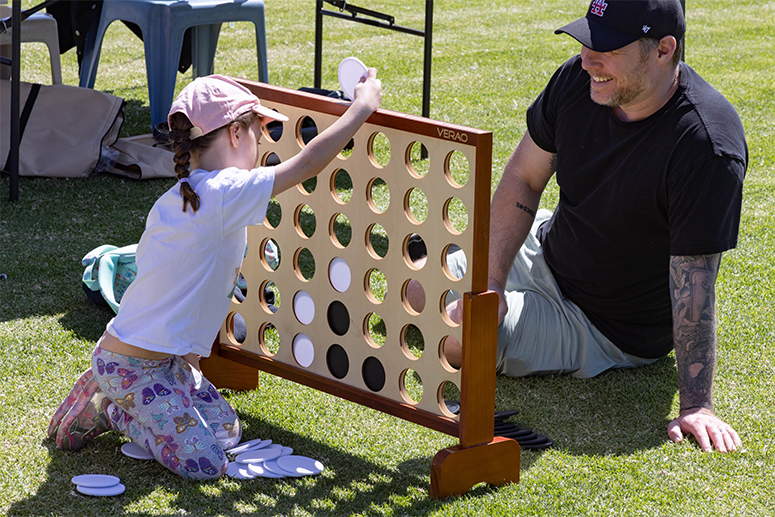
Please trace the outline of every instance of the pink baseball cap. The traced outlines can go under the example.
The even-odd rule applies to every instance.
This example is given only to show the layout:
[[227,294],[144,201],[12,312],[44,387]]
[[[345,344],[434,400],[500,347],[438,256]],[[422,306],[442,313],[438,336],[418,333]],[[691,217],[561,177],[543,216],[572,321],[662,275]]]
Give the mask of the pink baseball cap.
[[191,139],[207,134],[229,123],[241,115],[251,111],[264,118],[281,121],[289,121],[288,117],[261,105],[260,100],[247,88],[224,76],[216,74],[196,79],[184,88],[172,104],[169,115],[179,112],[185,114],[194,126],[189,130]]

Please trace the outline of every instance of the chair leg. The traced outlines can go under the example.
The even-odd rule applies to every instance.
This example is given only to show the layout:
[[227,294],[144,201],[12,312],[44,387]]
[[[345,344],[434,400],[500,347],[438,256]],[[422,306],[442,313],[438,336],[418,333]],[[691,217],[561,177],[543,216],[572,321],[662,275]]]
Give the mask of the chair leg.
[[192,70],[193,78],[203,77],[214,73],[214,59],[217,47],[218,40],[222,24],[217,22],[216,24],[200,25],[192,28]]
[[267,56],[266,34],[264,28],[264,21],[263,13],[261,13],[260,26],[257,22],[255,25],[256,39],[257,67],[258,73],[258,82],[268,83]]
[[81,64],[79,79],[79,87],[93,89],[96,79],[97,71],[100,55],[102,41],[106,30],[110,22],[108,22],[103,26],[102,19],[97,27],[92,26],[85,37],[83,57]]
[[167,116],[173,100],[177,75],[177,64],[179,60],[185,28],[181,28],[170,34],[162,34],[158,31],[150,31],[144,35],[145,58],[147,71],[148,90],[152,129],[155,136],[158,135],[157,126],[167,121]]

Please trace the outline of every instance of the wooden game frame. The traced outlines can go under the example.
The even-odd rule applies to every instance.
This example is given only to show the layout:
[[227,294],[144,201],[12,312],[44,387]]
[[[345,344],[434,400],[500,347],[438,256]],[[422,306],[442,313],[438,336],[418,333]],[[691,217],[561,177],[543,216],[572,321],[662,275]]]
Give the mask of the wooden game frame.
[[[256,283],[248,285],[248,297],[242,305],[235,301],[208,358],[201,361],[203,374],[218,387],[245,390],[258,388],[258,370],[264,371],[459,438],[459,445],[441,450],[434,457],[431,470],[431,497],[438,498],[464,493],[480,481],[498,485],[519,482],[520,448],[515,440],[494,436],[494,414],[498,295],[487,289],[487,280],[492,141],[493,133],[385,110],[377,110],[354,137],[356,149],[369,148],[376,133],[397,134],[390,161],[403,159],[407,168],[411,167],[406,142],[422,143],[433,157],[436,146],[449,159],[449,148],[462,149],[471,167],[467,188],[459,188],[468,209],[468,226],[457,236],[464,242],[468,264],[462,284],[470,288],[461,294],[463,301],[463,322],[446,330],[463,344],[461,368],[455,371],[440,356],[434,359],[433,347],[426,347],[427,361],[439,360],[441,374],[428,373],[432,385],[450,378],[460,389],[460,412],[455,415],[429,397],[417,403],[406,397],[406,392],[384,396],[354,382],[344,383],[322,367],[304,367],[285,356],[269,354],[255,334],[256,321],[268,320],[282,328],[284,335],[300,332],[313,333],[316,327],[295,321],[279,323],[256,295],[250,304],[251,293],[262,291]],[[321,131],[346,111],[350,103],[266,84],[237,79],[257,95],[265,105],[291,117],[277,143],[266,135],[261,142],[262,164],[274,152],[283,161],[304,145],[300,135],[302,118],[310,115]],[[267,231],[278,229],[267,225],[248,228],[248,253],[243,264],[243,271],[266,271],[266,258],[256,251],[266,240]],[[249,337],[244,343],[234,342],[231,323],[236,312],[246,319]],[[412,273],[425,282],[435,282],[445,270],[444,264],[430,265]],[[406,353],[394,356],[379,356],[389,369],[394,361],[398,369],[422,363]],[[297,206],[307,200],[308,193],[298,186],[277,196],[278,200],[288,199],[288,205]],[[339,156],[321,175],[317,188],[326,189],[326,178],[340,168],[358,166]],[[423,237],[428,247],[429,262],[447,240],[439,240],[437,231]],[[406,310],[420,322],[433,316],[437,299],[430,299],[430,309],[419,314]],[[369,218],[391,225],[390,221],[366,209],[350,220]],[[293,224],[284,223],[293,216],[284,212],[282,224],[289,240],[296,239]],[[406,260],[406,241],[392,255],[396,264]],[[426,181],[425,187],[429,201],[440,188],[429,189]],[[294,243],[285,253],[283,263],[290,262]],[[448,178],[437,187],[459,187]],[[326,221],[317,221],[317,232],[325,233]],[[410,173],[408,182],[425,179]],[[358,239],[353,229],[353,240],[347,248],[355,246]],[[296,228],[295,232],[303,243],[306,237]],[[368,150],[370,163],[380,168]],[[427,176],[435,173],[433,160]],[[449,165],[435,163],[439,171]],[[404,212],[408,204],[408,194],[404,199]],[[342,249],[340,254],[347,257],[347,249]]]

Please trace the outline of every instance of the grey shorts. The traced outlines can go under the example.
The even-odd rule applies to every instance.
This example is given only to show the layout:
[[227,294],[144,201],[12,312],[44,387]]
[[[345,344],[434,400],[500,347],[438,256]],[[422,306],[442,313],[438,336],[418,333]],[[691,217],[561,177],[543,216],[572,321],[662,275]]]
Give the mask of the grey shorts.
[[[545,260],[536,232],[540,225],[551,217],[552,213],[547,210],[539,210],[530,233],[520,250],[510,270],[506,286],[508,312],[498,330],[497,373],[517,377],[535,375],[566,374],[582,378],[593,377],[611,368],[637,367],[652,363],[657,359],[644,359],[624,353],[594,327],[580,308],[563,296]],[[450,269],[464,272],[466,267],[465,254],[456,251],[447,258]]]

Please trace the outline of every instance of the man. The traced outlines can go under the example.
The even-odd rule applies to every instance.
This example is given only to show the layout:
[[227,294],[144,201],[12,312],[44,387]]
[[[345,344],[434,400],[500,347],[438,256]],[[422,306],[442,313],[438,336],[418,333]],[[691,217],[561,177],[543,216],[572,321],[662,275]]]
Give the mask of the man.
[[[704,451],[730,451],[742,446],[736,431],[714,415],[712,390],[716,363],[715,282],[723,252],[736,246],[747,152],[742,124],[730,104],[679,58],[686,23],[678,0],[593,0],[585,17],[554,32],[568,34],[582,44],[581,52],[562,65],[527,112],[527,132],[510,158],[491,203],[489,288],[499,293],[498,372],[513,376],[558,373],[590,378],[610,368],[642,366],[675,350],[679,381],[680,416],[668,424],[668,436],[676,442],[691,433]],[[554,173],[561,191],[556,212],[538,211],[540,196]],[[453,363],[455,352],[449,343],[444,352]],[[451,263],[466,267],[452,255]]]

